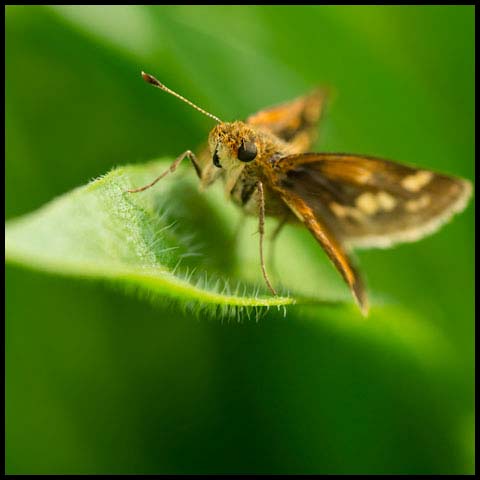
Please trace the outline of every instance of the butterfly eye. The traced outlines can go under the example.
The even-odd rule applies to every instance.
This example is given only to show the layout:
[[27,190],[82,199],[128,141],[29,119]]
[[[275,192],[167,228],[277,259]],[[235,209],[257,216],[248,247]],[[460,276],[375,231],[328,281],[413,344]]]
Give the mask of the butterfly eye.
[[218,168],[222,168],[221,163],[220,165],[219,157],[217,151],[216,149],[213,155],[213,164]]
[[243,162],[249,162],[255,159],[255,158],[257,154],[257,149],[255,143],[247,141],[246,142],[242,142],[238,150],[238,154],[237,155],[239,160]]

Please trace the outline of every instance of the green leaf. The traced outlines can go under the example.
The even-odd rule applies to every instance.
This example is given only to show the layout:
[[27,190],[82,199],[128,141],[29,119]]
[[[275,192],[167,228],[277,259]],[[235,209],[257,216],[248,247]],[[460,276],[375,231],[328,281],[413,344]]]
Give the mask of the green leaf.
[[[180,175],[165,180],[149,191],[133,194],[126,191],[134,186],[145,184],[169,164],[160,161],[142,166],[132,166],[116,169],[106,175],[51,202],[36,212],[8,223],[6,229],[6,260],[60,274],[109,279],[139,287],[155,295],[165,295],[186,301],[193,301],[225,307],[222,313],[229,313],[229,307],[278,307],[295,303],[294,299],[286,296],[274,297],[260,294],[258,287],[219,276],[201,274],[193,268],[202,266],[202,261],[193,262],[188,259],[200,256],[194,239],[175,224],[175,213],[182,209],[181,200],[195,193],[190,179]],[[214,242],[229,243],[226,227],[220,224]],[[206,197],[203,202],[206,208],[203,214],[212,220],[214,212],[206,206]]]

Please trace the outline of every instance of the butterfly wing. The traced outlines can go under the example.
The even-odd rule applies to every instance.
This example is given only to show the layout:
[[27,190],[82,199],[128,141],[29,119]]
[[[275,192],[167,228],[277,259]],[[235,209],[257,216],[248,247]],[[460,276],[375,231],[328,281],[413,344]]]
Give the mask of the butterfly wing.
[[311,93],[288,102],[268,108],[262,110],[248,117],[246,123],[252,126],[264,129],[276,135],[283,140],[290,143],[292,147],[292,152],[299,153],[309,150],[315,141],[317,136],[318,124],[325,109],[326,91],[321,89],[317,89]]
[[320,219],[345,248],[364,247],[385,248],[400,242],[414,241],[434,232],[457,212],[465,208],[471,193],[471,183],[465,180],[372,157],[338,154],[321,154],[310,153],[284,157],[278,161],[278,188],[307,204],[316,219]]
[[461,211],[467,204],[471,191],[471,185],[468,181],[375,158],[340,154],[322,154],[308,153],[284,157],[275,164],[276,180],[274,187],[292,211],[306,226],[326,252],[349,286],[363,313],[367,311],[366,294],[360,277],[346,251],[349,247],[387,247],[398,242],[413,241],[435,231],[455,213]]

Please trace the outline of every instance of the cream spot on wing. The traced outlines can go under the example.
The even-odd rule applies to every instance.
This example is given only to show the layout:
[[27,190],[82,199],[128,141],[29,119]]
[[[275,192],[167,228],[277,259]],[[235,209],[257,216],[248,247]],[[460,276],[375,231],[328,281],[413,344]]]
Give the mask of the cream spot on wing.
[[335,202],[332,202],[329,204],[330,208],[335,215],[340,218],[345,218],[348,214],[348,208],[341,205]]
[[381,209],[386,211],[390,211],[394,209],[397,203],[397,202],[394,197],[387,193],[388,192],[380,191],[377,195],[377,200]]
[[369,192],[362,193],[356,200],[356,205],[358,209],[362,212],[367,215],[373,215],[379,211],[379,210],[383,210],[388,212],[394,209],[397,204],[395,198],[386,192],[381,191],[376,194]]
[[419,198],[419,199],[407,201],[405,204],[405,209],[408,211],[413,213],[427,207],[430,203],[430,196],[426,194]]
[[374,215],[378,210],[380,205],[376,198],[373,194],[369,192],[365,192],[359,196],[356,200],[356,206],[363,212],[368,215]]
[[342,218],[350,217],[360,222],[364,220],[364,214],[355,207],[345,206],[339,204],[335,202],[331,202],[329,205],[331,210],[337,217]]
[[409,191],[414,192],[418,191],[431,181],[433,177],[433,173],[429,171],[419,171],[414,174],[405,177],[401,182],[402,187]]

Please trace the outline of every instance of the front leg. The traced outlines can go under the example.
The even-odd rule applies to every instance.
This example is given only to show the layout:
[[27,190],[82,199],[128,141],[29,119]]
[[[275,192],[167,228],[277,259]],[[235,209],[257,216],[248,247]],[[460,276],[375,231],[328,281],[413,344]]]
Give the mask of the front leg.
[[259,208],[259,246],[261,266],[262,271],[264,279],[268,287],[272,294],[276,296],[277,294],[270,281],[267,273],[264,260],[263,247],[264,232],[265,218],[265,202],[263,185],[261,181],[258,184],[258,188],[259,196],[258,194]]
[[188,157],[191,161],[199,178],[201,178],[201,170],[197,159],[195,155],[192,151],[188,150],[178,156],[168,169],[156,178],[150,183],[142,187],[136,189],[126,190],[130,193],[135,193],[139,192],[144,191],[154,186],[157,182],[163,178],[169,173],[173,173],[177,168],[184,158]]

